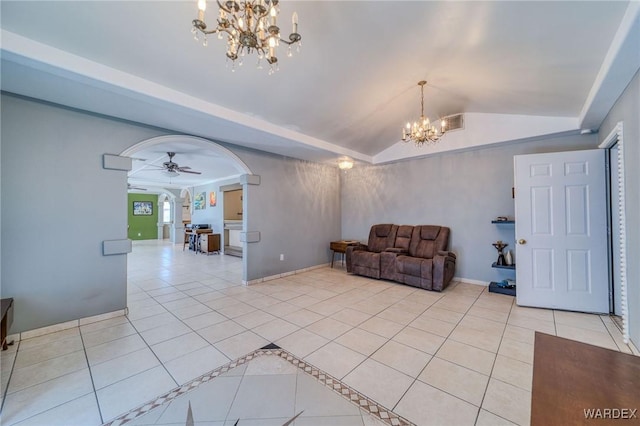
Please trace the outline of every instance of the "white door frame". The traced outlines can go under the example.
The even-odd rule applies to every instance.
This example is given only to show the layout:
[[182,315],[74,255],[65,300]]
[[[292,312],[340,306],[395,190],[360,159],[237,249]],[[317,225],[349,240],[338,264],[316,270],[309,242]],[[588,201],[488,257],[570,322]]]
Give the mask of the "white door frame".
[[617,158],[616,160],[618,168],[617,180],[618,196],[618,206],[611,206],[611,214],[618,214],[619,232],[619,250],[620,274],[621,312],[623,327],[622,331],[624,342],[628,344],[629,340],[627,298],[627,284],[626,267],[627,263],[626,248],[626,217],[624,161],[623,122],[618,122],[609,134],[598,147],[602,149],[609,149],[617,144]]

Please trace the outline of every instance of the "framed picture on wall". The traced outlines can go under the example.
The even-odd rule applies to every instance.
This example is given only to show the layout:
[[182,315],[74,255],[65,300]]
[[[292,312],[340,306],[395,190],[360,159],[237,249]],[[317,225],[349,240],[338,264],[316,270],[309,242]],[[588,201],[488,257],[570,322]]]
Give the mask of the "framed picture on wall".
[[133,216],[148,216],[153,215],[153,203],[150,201],[133,201]]
[[209,195],[209,204],[211,207],[215,207],[217,203],[216,196],[216,192],[210,192]]
[[194,200],[194,210],[202,210],[206,208],[206,192],[200,192],[195,195]]

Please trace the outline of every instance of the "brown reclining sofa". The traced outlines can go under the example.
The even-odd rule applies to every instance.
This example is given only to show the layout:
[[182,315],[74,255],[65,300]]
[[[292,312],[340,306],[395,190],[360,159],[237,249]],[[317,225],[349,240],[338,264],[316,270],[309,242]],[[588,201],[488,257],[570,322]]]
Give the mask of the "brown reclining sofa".
[[378,279],[385,279],[429,290],[442,291],[449,283],[453,277],[455,272],[456,255],[448,250],[450,229],[446,227],[427,225],[416,226],[387,224],[378,224],[371,227],[368,244],[347,247],[346,258],[347,272]]

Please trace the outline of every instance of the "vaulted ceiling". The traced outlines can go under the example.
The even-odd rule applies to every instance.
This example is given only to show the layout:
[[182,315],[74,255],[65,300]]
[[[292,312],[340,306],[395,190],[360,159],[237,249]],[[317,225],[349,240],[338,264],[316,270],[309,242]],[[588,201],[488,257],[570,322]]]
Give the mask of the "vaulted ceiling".
[[[485,131],[490,124],[496,137],[483,140],[448,133],[433,152],[463,148],[473,139],[475,145],[590,128],[597,129],[606,112],[640,64],[636,40],[640,40],[639,5],[637,1],[469,1],[281,1],[280,27],[289,34],[291,13],[297,11],[303,48],[290,59],[280,47],[280,71],[270,76],[265,69],[256,69],[254,57],[249,57],[233,73],[225,57],[225,43],[211,36],[207,48],[194,41],[189,29],[197,11],[196,1],[1,1],[2,50],[2,90],[219,141],[313,161],[334,162],[341,155],[375,163],[430,154],[427,150],[400,143],[402,124],[419,116],[420,94],[417,81],[425,79],[425,113],[432,118],[461,113],[470,118],[464,132]],[[506,117],[513,117],[521,132],[500,128]],[[210,0],[206,20],[213,20],[218,6]],[[199,167],[197,155],[190,151],[192,167]],[[166,147],[158,147],[159,154],[170,150]]]

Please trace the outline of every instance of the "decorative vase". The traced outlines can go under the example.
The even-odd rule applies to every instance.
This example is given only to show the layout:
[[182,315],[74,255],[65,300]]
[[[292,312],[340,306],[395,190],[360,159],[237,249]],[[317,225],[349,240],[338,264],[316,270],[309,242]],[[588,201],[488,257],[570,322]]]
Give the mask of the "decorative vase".
[[505,264],[509,266],[513,265],[513,260],[511,250],[508,250],[505,255]]

